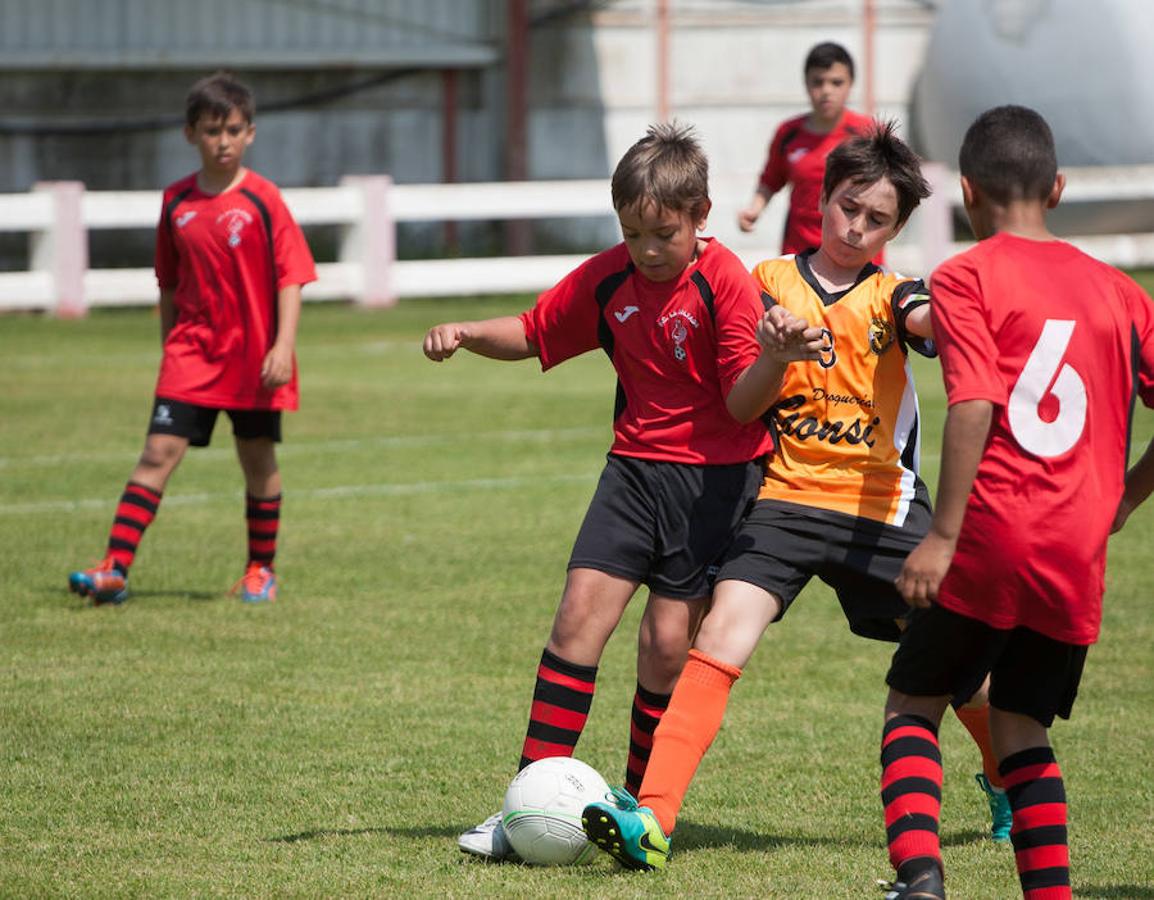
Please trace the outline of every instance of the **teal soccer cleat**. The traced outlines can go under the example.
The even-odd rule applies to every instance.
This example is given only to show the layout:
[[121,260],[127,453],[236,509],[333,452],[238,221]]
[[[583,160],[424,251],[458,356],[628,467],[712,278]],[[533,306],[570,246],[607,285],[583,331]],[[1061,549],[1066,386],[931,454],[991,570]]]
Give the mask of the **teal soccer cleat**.
[[664,868],[670,852],[670,838],[666,836],[649,807],[639,807],[635,799],[624,788],[613,788],[611,802],[597,802],[586,805],[582,817],[583,828],[589,841],[598,848],[608,853],[626,868],[645,871]]
[[115,564],[110,557],[105,559],[94,568],[72,572],[69,577],[69,588],[71,592],[90,599],[93,605],[102,605],[106,604],[117,605],[123,603],[128,598],[127,577]]
[[977,773],[975,779],[987,797],[992,820],[991,831],[991,837],[995,842],[1004,843],[1011,841],[1012,817],[1012,812],[1008,798],[1005,791],[995,788],[983,773]]

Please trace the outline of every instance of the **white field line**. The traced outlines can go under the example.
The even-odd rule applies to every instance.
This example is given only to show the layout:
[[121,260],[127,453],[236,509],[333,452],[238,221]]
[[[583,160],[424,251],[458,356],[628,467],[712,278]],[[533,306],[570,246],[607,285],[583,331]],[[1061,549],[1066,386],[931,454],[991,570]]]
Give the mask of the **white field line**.
[[[502,478],[485,478],[451,481],[341,485],[322,488],[292,489],[289,493],[290,498],[323,499],[343,497],[390,497],[457,492],[467,490],[518,490],[543,484],[592,483],[598,475],[595,471],[558,475],[518,476]],[[110,495],[102,498],[35,502],[0,505],[0,517],[50,513],[66,513],[93,510],[113,510],[117,498]],[[224,501],[234,504],[241,495],[236,491],[165,496],[163,506],[195,506]]]
[[[484,441],[545,443],[599,436],[609,437],[608,428],[588,427],[576,427],[564,429],[513,430],[490,432],[476,432],[465,435],[458,433],[427,435],[408,435],[293,443],[277,447],[278,458],[363,449],[432,447]],[[0,470],[24,467],[52,467],[72,464],[122,462],[128,464],[136,460],[140,453],[136,451],[125,451],[0,457]],[[195,458],[213,459],[234,457],[235,451],[231,445],[226,447],[194,449]],[[227,438],[229,424],[225,422],[220,424]]]

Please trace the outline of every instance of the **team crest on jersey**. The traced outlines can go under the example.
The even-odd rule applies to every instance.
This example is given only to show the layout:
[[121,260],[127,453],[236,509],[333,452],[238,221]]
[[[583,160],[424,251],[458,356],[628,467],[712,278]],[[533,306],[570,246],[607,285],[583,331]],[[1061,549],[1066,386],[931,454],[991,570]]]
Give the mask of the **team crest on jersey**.
[[228,246],[235,248],[241,244],[241,234],[246,225],[250,224],[253,218],[251,214],[245,210],[238,208],[232,208],[218,215],[216,223],[224,222],[229,233]]
[[882,318],[872,317],[868,330],[869,345],[872,352],[878,355],[885,353],[894,343],[894,329],[892,323]]
[[677,310],[659,318],[657,325],[665,330],[673,345],[673,356],[680,362],[686,362],[688,355],[685,345],[691,334],[687,325],[698,328],[698,320],[690,313],[685,310]]

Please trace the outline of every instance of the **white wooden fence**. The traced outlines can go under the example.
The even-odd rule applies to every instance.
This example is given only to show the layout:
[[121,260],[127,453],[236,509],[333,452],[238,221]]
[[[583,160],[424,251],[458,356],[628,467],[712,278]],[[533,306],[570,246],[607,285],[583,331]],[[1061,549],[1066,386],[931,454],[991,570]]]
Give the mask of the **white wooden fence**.
[[[344,227],[338,261],[318,265],[318,281],[305,289],[306,300],[356,300],[366,305],[385,306],[397,298],[537,291],[549,286],[584,259],[586,255],[397,260],[395,232],[397,222],[527,219],[611,215],[608,184],[603,180],[434,185],[395,185],[385,176],[348,177],[338,187],[285,189],[284,197],[301,225],[332,224]],[[78,182],[41,183],[31,193],[0,195],[0,231],[30,234],[29,270],[0,273],[0,310],[50,310],[62,316],[82,316],[90,306],[146,305],[155,302],[157,291],[152,268],[89,269],[87,231],[97,229],[152,229],[158,219],[162,195],[157,191],[125,192],[88,191]],[[894,244],[886,254],[893,265],[905,272],[922,273],[963,246],[952,241],[952,212],[961,200],[956,176],[939,166],[927,166],[927,174],[936,186],[935,195],[917,213],[908,239]],[[1154,204],[1154,166],[1068,170],[1068,201],[1146,200]],[[750,237],[727,233],[748,187],[744,179],[715,183],[714,231],[750,264],[766,256],[765,246],[778,240],[765,223],[755,244]],[[1154,233],[1070,239],[1094,255],[1120,267],[1154,266]]]

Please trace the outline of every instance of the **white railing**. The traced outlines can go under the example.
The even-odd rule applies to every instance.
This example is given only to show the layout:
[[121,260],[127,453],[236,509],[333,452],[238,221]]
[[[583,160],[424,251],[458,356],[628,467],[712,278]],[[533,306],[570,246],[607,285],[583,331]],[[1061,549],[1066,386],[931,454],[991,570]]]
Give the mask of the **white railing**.
[[[304,290],[306,300],[354,299],[366,305],[385,306],[397,298],[537,291],[549,286],[584,259],[585,255],[397,260],[395,228],[398,222],[561,218],[610,215],[608,184],[604,180],[434,185],[395,185],[385,176],[348,177],[338,187],[285,189],[284,197],[301,225],[334,224],[344,228],[337,261],[318,265],[318,281]],[[152,268],[89,269],[88,231],[98,229],[152,229],[157,221],[162,196],[159,191],[123,192],[87,191],[77,182],[40,183],[31,193],[0,195],[0,232],[30,233],[29,270],[0,273],[0,310],[49,309],[61,315],[82,315],[89,306],[145,305],[155,302],[157,291]],[[886,251],[891,264],[905,272],[926,273],[935,264],[966,245],[952,241],[952,216],[961,199],[956,175],[932,164],[926,172],[935,185],[935,195],[920,208],[906,238]],[[1066,201],[1154,200],[1154,166],[1067,170]],[[749,186],[741,179],[718,179],[712,223],[714,232],[751,264],[766,256],[765,245],[778,239],[767,221],[755,242],[748,236],[728,233]],[[1127,267],[1154,266],[1154,233],[1071,238],[1072,242],[1109,263]]]

